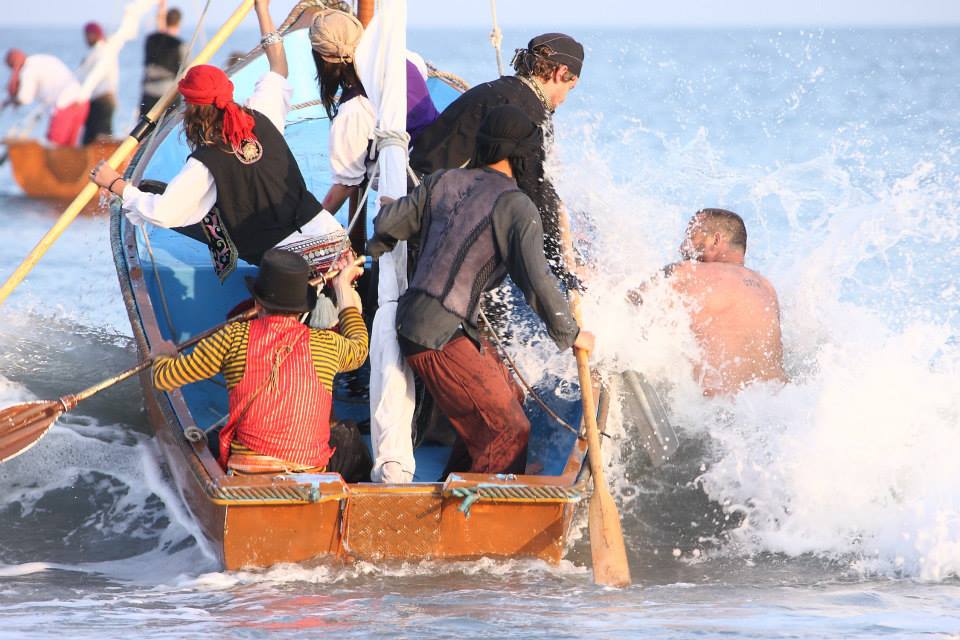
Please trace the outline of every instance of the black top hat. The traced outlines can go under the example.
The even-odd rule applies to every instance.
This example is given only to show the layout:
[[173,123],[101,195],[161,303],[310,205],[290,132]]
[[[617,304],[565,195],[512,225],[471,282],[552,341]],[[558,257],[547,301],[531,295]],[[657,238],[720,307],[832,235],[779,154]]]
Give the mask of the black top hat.
[[317,296],[315,288],[309,285],[310,267],[304,258],[295,253],[280,249],[272,249],[264,253],[256,278],[246,277],[247,286],[254,298],[269,312],[282,313],[300,313],[311,311],[316,304]]

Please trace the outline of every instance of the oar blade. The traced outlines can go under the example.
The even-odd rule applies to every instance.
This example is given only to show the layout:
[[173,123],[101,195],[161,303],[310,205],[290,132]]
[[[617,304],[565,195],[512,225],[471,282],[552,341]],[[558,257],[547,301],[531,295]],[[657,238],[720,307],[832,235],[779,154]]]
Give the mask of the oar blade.
[[0,410],[0,463],[7,461],[26,451],[42,438],[63,412],[64,408],[59,401],[37,401],[10,406]]
[[630,369],[614,376],[615,380],[619,380],[620,394],[624,422],[635,436],[635,441],[641,445],[653,466],[658,467],[668,460],[678,449],[679,441],[675,431],[669,420],[665,407],[656,390],[642,373]]
[[596,487],[589,502],[589,518],[588,516],[594,583],[603,585],[620,588],[631,585],[631,577],[619,514],[615,502],[605,487]]

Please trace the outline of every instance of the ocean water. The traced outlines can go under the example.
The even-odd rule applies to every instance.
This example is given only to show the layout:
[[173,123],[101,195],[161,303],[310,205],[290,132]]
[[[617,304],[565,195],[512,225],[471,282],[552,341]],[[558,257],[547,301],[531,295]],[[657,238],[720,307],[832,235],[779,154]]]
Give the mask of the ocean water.
[[[635,585],[620,591],[591,585],[588,543],[581,537],[559,567],[530,562],[274,567],[265,571],[220,572],[159,466],[136,384],[121,385],[82,404],[25,455],[0,466],[0,637],[226,637],[587,637],[960,637],[960,485],[955,470],[960,441],[960,291],[957,286],[960,125],[960,30],[740,30],[577,31],[588,50],[583,78],[558,113],[554,174],[589,266],[586,324],[599,335],[595,363],[603,372],[632,367],[659,381],[684,444],[669,464],[653,470],[614,410],[608,472],[622,511]],[[0,310],[0,405],[60,395],[107,377],[136,362],[110,255],[106,213],[78,219]],[[746,264],[767,276],[779,291],[789,385],[752,387],[734,399],[703,400],[689,372],[697,351],[680,306],[654,274],[674,259],[688,216],[705,205],[730,208],[745,216],[750,237]],[[0,274],[8,274],[53,222],[61,207],[23,198],[6,167],[0,169]],[[409,46],[474,84],[496,74],[485,25],[458,33],[413,32]],[[73,65],[83,56],[79,34],[64,30],[38,33],[0,29],[0,45],[56,52]],[[529,328],[531,347],[517,354],[522,369],[571,373],[571,361]],[[139,47],[124,55],[117,129],[126,129],[138,95]],[[649,281],[642,308],[626,306],[625,291]],[[519,47],[531,33],[508,30],[503,48]],[[224,50],[248,48],[256,37],[238,33]],[[10,112],[0,115],[0,131],[15,123]]]

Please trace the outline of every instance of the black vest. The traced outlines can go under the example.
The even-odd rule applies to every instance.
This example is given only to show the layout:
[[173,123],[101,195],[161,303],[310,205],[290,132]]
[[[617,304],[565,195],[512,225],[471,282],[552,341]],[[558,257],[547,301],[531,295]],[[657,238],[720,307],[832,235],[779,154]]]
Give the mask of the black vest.
[[[216,146],[203,146],[189,156],[203,163],[213,176],[217,191],[216,205],[224,230],[241,258],[253,264],[259,264],[263,253],[313,219],[322,208],[321,204],[308,190],[297,163],[283,136],[266,116],[253,110],[255,121],[254,131],[263,149],[262,158],[251,164],[244,164],[232,153]],[[213,253],[217,250],[209,240]]]
[[519,190],[513,179],[495,171],[478,169],[466,170],[456,169],[445,172],[431,189],[422,224],[420,254],[415,273],[408,290],[421,292],[438,300],[447,311],[476,326],[479,296],[486,290],[499,284],[507,275],[506,264],[497,250],[492,225],[493,209],[502,194]]
[[181,39],[164,33],[156,32],[146,37],[144,57],[145,70],[144,77],[144,84],[160,81],[168,81],[172,83],[181,65],[181,53],[183,44]]

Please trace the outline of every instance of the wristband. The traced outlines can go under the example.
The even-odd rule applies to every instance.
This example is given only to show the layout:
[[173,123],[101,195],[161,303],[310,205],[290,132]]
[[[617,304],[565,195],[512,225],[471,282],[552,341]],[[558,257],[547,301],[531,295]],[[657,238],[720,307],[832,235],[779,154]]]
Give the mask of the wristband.
[[262,37],[260,44],[261,48],[265,49],[268,47],[282,42],[282,38],[277,31],[273,31],[266,34]]
[[109,192],[113,195],[117,195],[119,198],[119,194],[115,194],[113,191],[113,187],[116,182],[120,180],[122,180],[122,176],[117,176],[112,180],[110,184],[107,188]]

